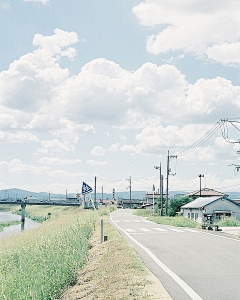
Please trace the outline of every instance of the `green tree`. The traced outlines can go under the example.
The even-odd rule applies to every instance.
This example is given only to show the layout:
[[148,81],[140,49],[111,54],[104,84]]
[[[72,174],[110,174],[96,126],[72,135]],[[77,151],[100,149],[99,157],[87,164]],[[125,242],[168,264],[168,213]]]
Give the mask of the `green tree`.
[[191,197],[187,196],[182,196],[180,197],[175,197],[170,200],[169,208],[168,211],[168,215],[171,216],[175,216],[178,211],[179,213],[181,206],[182,206],[194,200]]

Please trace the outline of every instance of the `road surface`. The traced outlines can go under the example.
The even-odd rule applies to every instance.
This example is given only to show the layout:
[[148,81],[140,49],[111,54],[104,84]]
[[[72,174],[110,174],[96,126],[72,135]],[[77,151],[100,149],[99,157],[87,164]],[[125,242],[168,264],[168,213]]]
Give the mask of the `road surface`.
[[170,295],[175,300],[240,300],[240,239],[235,238],[221,232],[211,232],[204,230],[181,228],[157,224],[146,220],[144,218],[133,215],[133,210],[127,209],[119,209],[111,214],[111,222],[119,231],[134,247],[147,266],[158,278]]

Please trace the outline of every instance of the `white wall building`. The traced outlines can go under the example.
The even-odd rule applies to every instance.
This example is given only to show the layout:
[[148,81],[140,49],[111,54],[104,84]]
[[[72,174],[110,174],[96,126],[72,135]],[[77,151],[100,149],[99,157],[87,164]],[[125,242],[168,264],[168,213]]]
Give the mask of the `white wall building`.
[[229,216],[236,217],[236,219],[240,220],[240,205],[232,200],[226,197],[212,196],[214,197],[200,197],[185,205],[181,207],[181,211],[184,217],[195,220],[200,223],[203,223],[208,221],[212,223],[216,220],[218,220],[223,216]]

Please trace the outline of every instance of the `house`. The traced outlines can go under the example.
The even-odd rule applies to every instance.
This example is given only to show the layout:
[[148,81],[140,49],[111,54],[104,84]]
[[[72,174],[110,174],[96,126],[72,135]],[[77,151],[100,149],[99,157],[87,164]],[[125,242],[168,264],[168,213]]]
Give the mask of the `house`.
[[134,199],[124,199],[120,198],[122,199],[118,200],[117,206],[119,207],[126,208],[137,208],[142,205],[143,201],[144,200]]
[[[143,204],[138,208],[140,209],[144,209],[153,211],[153,203],[149,203],[147,204]],[[154,200],[154,209],[157,208],[157,204]]]
[[216,220],[220,219],[223,216],[229,216],[236,217],[240,221],[240,205],[225,196],[214,196],[210,197],[201,197],[197,198],[189,203],[182,206],[181,211],[182,215],[187,218],[192,219],[200,223],[204,223],[207,222],[212,223]]
[[203,188],[203,189],[195,191],[191,193],[184,195],[190,197],[194,199],[195,199],[199,197],[207,197],[218,196],[218,197],[225,196],[227,197],[230,196],[224,193],[219,192],[212,189],[207,188]]
[[[157,199],[160,199],[161,195],[159,192],[151,191],[152,192],[147,192],[145,198],[145,202],[146,204],[153,203],[153,199],[154,197],[154,201],[155,203]],[[167,195],[163,194],[163,198],[164,197]]]

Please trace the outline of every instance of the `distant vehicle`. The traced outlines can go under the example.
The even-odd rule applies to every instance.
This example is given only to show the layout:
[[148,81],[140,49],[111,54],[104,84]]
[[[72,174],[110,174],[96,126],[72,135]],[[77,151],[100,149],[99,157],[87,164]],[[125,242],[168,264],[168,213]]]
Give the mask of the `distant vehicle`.
[[29,197],[24,197],[23,200],[36,200],[36,198],[31,196],[27,196]]

